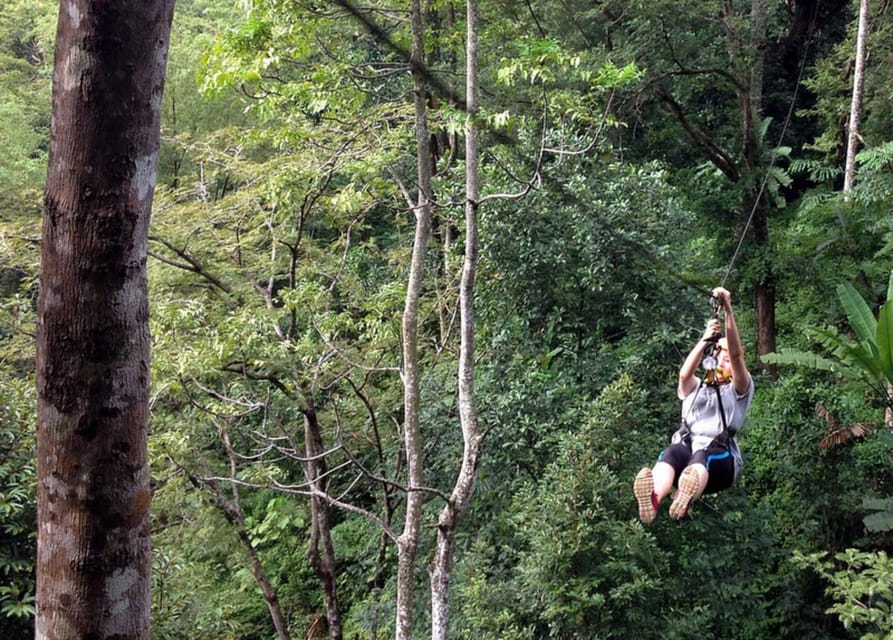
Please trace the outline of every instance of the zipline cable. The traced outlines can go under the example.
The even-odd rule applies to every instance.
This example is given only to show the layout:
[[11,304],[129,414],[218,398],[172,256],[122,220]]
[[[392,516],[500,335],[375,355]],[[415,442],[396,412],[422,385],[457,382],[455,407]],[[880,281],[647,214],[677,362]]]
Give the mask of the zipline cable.
[[[721,286],[725,286],[733,265],[743,244],[746,234],[765,191],[768,180],[777,156],[773,154],[762,180],[761,185],[749,216],[740,236],[735,250],[721,282]],[[791,120],[806,64],[808,51],[811,39],[807,38],[805,44],[796,84],[785,120],[779,138],[777,147],[781,145]],[[814,12],[818,13],[818,2]]]

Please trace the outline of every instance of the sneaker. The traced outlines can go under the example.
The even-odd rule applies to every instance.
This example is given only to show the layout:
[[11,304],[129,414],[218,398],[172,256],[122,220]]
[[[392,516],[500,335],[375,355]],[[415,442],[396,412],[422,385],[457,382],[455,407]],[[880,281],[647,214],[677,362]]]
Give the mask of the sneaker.
[[687,513],[691,505],[694,500],[700,484],[697,472],[694,468],[690,467],[684,470],[680,475],[678,482],[678,489],[671,504],[669,513],[672,519],[682,519]]
[[638,503],[639,517],[643,523],[648,524],[654,521],[657,511],[657,503],[656,496],[653,491],[654,485],[651,469],[646,467],[641,470],[635,478],[633,486],[634,494]]

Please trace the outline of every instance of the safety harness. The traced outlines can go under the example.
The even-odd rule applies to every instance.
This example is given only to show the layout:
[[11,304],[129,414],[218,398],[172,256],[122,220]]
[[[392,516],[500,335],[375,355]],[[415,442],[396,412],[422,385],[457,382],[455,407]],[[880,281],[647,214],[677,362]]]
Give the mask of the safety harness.
[[[709,352],[704,357],[701,365],[705,372],[704,377],[700,380],[694,397],[687,413],[690,413],[696,404],[701,390],[705,385],[713,388],[716,394],[722,427],[722,431],[713,441],[717,446],[728,448],[731,432],[728,425],[720,390],[720,383],[717,379],[716,372],[718,363],[719,341],[719,334],[705,340],[713,345]],[[690,439],[691,430],[685,415],[681,417],[680,437],[683,442]],[[719,301],[715,296],[711,296],[710,302],[714,320],[719,318]]]

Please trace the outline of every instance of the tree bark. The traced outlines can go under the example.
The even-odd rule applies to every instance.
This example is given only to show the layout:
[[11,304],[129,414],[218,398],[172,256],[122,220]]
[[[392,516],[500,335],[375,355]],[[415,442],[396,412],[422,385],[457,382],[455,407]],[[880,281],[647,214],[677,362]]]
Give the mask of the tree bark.
[[316,490],[325,493],[327,489],[325,451],[320,427],[315,410],[311,407],[304,410],[305,443],[306,461],[304,465],[308,482],[314,494],[310,499],[312,520],[311,535],[307,552],[308,559],[323,587],[325,598],[328,633],[331,640],[342,640],[342,627],[337,595],[334,548],[332,542],[328,516],[328,506],[324,499],[315,494]]
[[278,592],[265,569],[254,543],[251,539],[246,524],[242,506],[238,482],[238,458],[232,447],[228,430],[224,427],[218,427],[228,457],[230,470],[231,498],[227,497],[219,483],[215,481],[208,482],[216,500],[228,521],[235,527],[239,538],[248,555],[251,572],[261,590],[278,637],[282,640],[291,640],[286,617],[283,615],[278,597]]
[[768,0],[753,0],[751,10],[751,32],[750,47],[753,60],[750,70],[750,86],[749,102],[752,113],[759,114],[762,110],[763,90],[765,62],[766,36]]
[[414,212],[416,220],[414,239],[402,323],[403,378],[404,392],[404,418],[403,433],[407,470],[407,491],[403,531],[398,539],[398,556],[395,640],[411,640],[412,634],[415,560],[420,536],[423,476],[423,466],[419,411],[420,393],[418,340],[419,306],[427,245],[431,227],[432,172],[426,101],[427,85],[424,67],[424,49],[421,0],[412,0],[410,8],[412,39],[411,63],[413,82],[417,149],[418,198]]
[[147,440],[150,351],[147,290],[147,235],[155,184],[162,97],[174,0],[147,0],[125,3],[72,0],[63,4],[59,15],[54,69],[53,112],[42,239],[37,348],[38,431],[38,535],[36,639],[148,639],[150,623],[150,497]]
[[[763,90],[766,38],[767,0],[752,0],[749,54],[751,58],[749,89],[747,96],[743,96],[743,107],[744,163],[751,176],[760,169],[760,142],[757,138],[755,125],[762,117]],[[776,276],[771,261],[766,261],[762,266],[761,276],[752,284],[757,325],[757,355],[775,352],[775,302]],[[755,244],[769,249],[769,201],[765,194],[753,188],[748,191],[743,201],[742,214],[747,217],[752,216]],[[774,365],[764,365],[771,378],[776,378],[776,371]]]
[[460,345],[458,375],[458,393],[459,411],[464,447],[461,466],[448,503],[442,509],[438,519],[435,554],[431,569],[432,640],[448,640],[451,574],[454,565],[455,543],[460,521],[468,506],[474,491],[481,452],[481,439],[474,392],[474,355],[475,351],[474,298],[478,252],[477,214],[479,198],[479,177],[478,172],[479,154],[477,128],[475,120],[477,109],[477,55],[478,47],[477,0],[467,0],[467,19],[466,92],[467,110],[465,131],[466,151],[465,253],[459,294],[460,312]]
[[218,480],[202,478],[190,474],[189,479],[197,487],[208,487],[214,500],[226,519],[235,529],[238,537],[248,557],[250,570],[262,593],[278,637],[282,640],[291,640],[286,620],[281,610],[277,591],[265,569],[255,546],[247,529],[238,487],[236,458],[231,446],[227,430],[220,429],[220,434],[225,446],[230,463],[231,497],[227,496]]
[[843,189],[846,194],[852,191],[855,181],[855,158],[860,146],[859,131],[861,116],[861,102],[864,84],[864,69],[866,54],[865,48],[869,29],[868,11],[869,7],[869,0],[861,0],[858,26],[852,96],[848,128],[848,140]]

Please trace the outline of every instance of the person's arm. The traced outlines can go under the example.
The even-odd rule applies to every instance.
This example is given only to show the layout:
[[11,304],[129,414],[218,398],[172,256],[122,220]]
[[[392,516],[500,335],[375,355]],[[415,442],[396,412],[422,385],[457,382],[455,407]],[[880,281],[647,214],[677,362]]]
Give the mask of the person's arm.
[[705,331],[702,337],[694,346],[686,358],[679,372],[679,378],[677,392],[679,399],[683,399],[689,395],[697,386],[697,379],[695,375],[703,357],[705,349],[710,345],[714,344],[716,339],[719,335],[721,327],[720,322],[713,317],[708,323]]
[[732,371],[732,381],[735,389],[739,396],[746,393],[751,382],[751,378],[744,359],[744,354],[731,304],[731,293],[720,286],[713,290],[712,294],[719,302],[724,310],[725,322],[725,337],[727,341],[730,364]]

